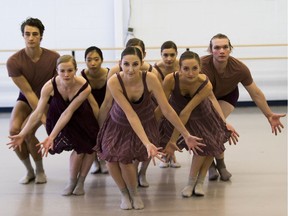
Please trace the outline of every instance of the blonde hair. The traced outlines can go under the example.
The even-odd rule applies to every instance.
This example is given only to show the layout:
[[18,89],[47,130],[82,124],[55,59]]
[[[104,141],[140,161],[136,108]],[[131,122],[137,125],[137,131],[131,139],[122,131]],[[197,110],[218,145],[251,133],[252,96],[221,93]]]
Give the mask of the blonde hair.
[[68,62],[72,62],[75,68],[76,69],[77,69],[77,65],[76,61],[73,56],[69,55],[64,55],[60,56],[57,60],[56,65],[57,68],[59,64]]

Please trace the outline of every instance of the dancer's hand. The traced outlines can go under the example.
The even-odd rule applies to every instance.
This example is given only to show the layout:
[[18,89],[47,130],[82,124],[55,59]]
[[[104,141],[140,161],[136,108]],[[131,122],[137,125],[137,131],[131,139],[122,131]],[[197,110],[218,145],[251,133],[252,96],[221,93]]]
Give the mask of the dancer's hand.
[[20,152],[22,149],[21,147],[24,140],[24,136],[22,136],[18,134],[19,135],[15,135],[9,136],[8,137],[10,140],[10,142],[6,144],[9,146],[9,149],[13,148],[12,149],[14,150],[18,148],[19,148]]
[[155,158],[155,157],[161,161],[163,162],[162,157],[162,156],[166,155],[164,154],[165,153],[158,151],[162,149],[162,147],[158,147],[158,148],[153,144],[151,143],[146,144],[145,146],[147,150],[148,158],[150,158],[151,156],[154,166],[156,165]]
[[173,159],[175,151],[183,152],[183,151],[179,149],[179,147],[175,144],[177,143],[171,142],[169,141],[166,146],[163,152],[164,153],[166,154],[166,157],[168,161],[171,159]]
[[195,136],[189,135],[186,139],[185,137],[185,142],[188,147],[188,150],[191,155],[191,150],[192,150],[194,154],[198,155],[198,152],[197,151],[203,152],[204,151],[200,148],[207,145],[204,144],[199,142],[203,140],[204,139]]
[[40,147],[38,151],[38,153],[41,153],[41,156],[44,157],[44,156],[47,157],[48,155],[48,153],[50,149],[53,150],[53,139],[48,136],[44,141],[37,144],[38,145],[35,145]]
[[233,126],[227,123],[226,122],[226,126],[229,131],[231,131],[231,136],[229,138],[229,143],[231,146],[232,142],[235,146],[238,141],[239,135],[237,131],[235,130]]
[[281,133],[281,128],[283,129],[284,127],[280,120],[281,117],[285,117],[287,115],[285,114],[278,114],[272,113],[272,115],[268,117],[267,118],[270,124],[272,129],[272,133],[274,133],[276,135],[279,133],[277,132]]

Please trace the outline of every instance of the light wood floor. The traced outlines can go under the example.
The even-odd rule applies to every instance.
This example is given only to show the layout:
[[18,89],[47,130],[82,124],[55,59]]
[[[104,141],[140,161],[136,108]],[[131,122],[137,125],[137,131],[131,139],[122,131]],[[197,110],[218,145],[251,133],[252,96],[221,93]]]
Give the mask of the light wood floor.
[[[241,135],[239,144],[235,146],[226,145],[226,162],[228,170],[233,174],[231,181],[227,182],[218,181],[214,182],[205,181],[206,196],[202,197],[181,198],[181,189],[186,185],[191,161],[191,156],[187,152],[177,153],[177,159],[183,166],[178,169],[168,168],[163,170],[157,166],[150,166],[147,175],[150,184],[150,188],[139,188],[145,205],[145,210],[123,210],[119,209],[120,199],[120,194],[112,178],[108,175],[99,174],[95,175],[89,174],[86,180],[85,188],[86,192],[85,196],[78,196],[64,197],[60,195],[68,177],[68,163],[69,153],[53,156],[49,155],[44,162],[45,167],[48,178],[48,183],[43,185],[36,185],[32,182],[28,185],[20,185],[17,180],[25,174],[24,167],[17,158],[14,152],[5,145],[8,141],[8,128],[10,113],[0,113],[0,136],[1,140],[0,151],[0,168],[1,172],[0,183],[0,216],[44,216],[59,215],[63,216],[98,215],[130,216],[134,215],[157,216],[179,215],[212,216],[287,216],[287,117],[281,120],[285,125],[284,131],[278,136],[272,135],[270,127],[266,119],[256,107],[248,108],[237,108],[229,120]],[[287,113],[287,107],[272,107],[274,112]],[[39,128],[38,136],[41,141],[45,136],[44,128]]]

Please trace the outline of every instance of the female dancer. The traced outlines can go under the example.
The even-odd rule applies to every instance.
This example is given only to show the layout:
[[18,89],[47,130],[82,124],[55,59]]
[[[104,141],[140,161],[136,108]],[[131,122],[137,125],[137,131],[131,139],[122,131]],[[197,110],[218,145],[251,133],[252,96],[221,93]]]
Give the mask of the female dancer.
[[158,142],[159,134],[156,119],[154,113],[154,105],[151,98],[152,94],[156,99],[165,117],[171,121],[184,137],[189,149],[194,151],[197,155],[197,151],[201,151],[200,147],[205,145],[197,142],[202,139],[191,136],[182,123],[176,113],[169,104],[164,94],[161,84],[155,75],[151,73],[142,72],[141,67],[143,60],[141,51],[137,48],[133,47],[128,47],[121,53],[121,63],[122,71],[112,76],[108,81],[107,86],[108,91],[106,92],[105,99],[100,109],[99,120],[101,127],[97,140],[97,144],[94,149],[97,151],[100,158],[106,160],[109,172],[121,192],[121,209],[143,209],[144,205],[137,189],[137,181],[136,168],[132,161],[136,160],[141,161],[146,161],[150,158],[158,157],[159,149],[155,146]]
[[84,181],[95,158],[95,154],[92,149],[96,142],[96,138],[99,128],[97,120],[99,109],[97,103],[91,94],[91,89],[87,81],[82,77],[76,75],[77,67],[76,62],[72,56],[68,55],[63,55],[57,61],[57,69],[58,75],[47,82],[43,87],[40,99],[36,108],[29,118],[28,122],[18,135],[9,136],[11,142],[7,144],[15,150],[18,146],[21,152],[21,145],[25,137],[43,115],[48,102],[50,104],[49,109],[47,114],[46,129],[49,136],[42,142],[36,145],[41,146],[39,152],[42,152],[42,156],[50,154],[61,153],[63,150],[68,151],[73,150],[70,157],[70,174],[68,183],[61,195],[67,196],[72,194],[77,195],[84,195]]
[[[213,160],[213,157],[218,154],[224,152],[225,149],[224,144],[230,138],[229,143],[234,142],[235,145],[238,140],[238,134],[231,125],[226,125],[224,116],[216,99],[212,91],[211,84],[205,74],[199,74],[201,70],[200,59],[197,53],[186,51],[181,56],[179,62],[180,66],[180,70],[166,76],[164,80],[163,87],[167,98],[169,98],[169,102],[178,114],[184,125],[185,125],[189,132],[203,138],[204,142],[206,146],[202,148],[203,152],[193,156],[189,177],[188,184],[182,191],[182,197],[191,197],[193,192],[197,195],[204,195],[203,188],[203,184],[207,171]],[[160,124],[161,136],[160,146],[165,148],[165,152],[170,156],[174,154],[175,149],[179,151],[186,146],[185,141],[180,138],[176,144],[179,133],[174,128],[168,120],[162,119]]]

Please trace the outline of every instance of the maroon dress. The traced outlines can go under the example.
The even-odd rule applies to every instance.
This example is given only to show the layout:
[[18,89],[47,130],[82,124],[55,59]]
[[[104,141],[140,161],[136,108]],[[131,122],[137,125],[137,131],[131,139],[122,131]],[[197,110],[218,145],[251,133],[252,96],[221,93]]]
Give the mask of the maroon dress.
[[[125,114],[119,105],[114,101],[113,102],[112,106],[104,123],[99,132],[97,139],[97,144],[94,149],[97,151],[100,158],[101,159],[111,162],[120,162],[125,164],[132,163],[133,160],[144,161],[148,159],[148,156],[146,148],[131,127]],[[137,114],[149,139],[154,145],[158,146],[159,137],[159,133],[156,119],[154,113],[153,103],[151,99],[151,94],[148,90],[146,82],[146,72],[142,72],[142,78],[144,87],[144,91],[142,97],[136,102],[129,102]],[[116,73],[118,78],[124,94],[127,100],[129,101],[124,85],[123,81],[118,73]]]
[[[99,107],[101,106],[104,100],[106,91],[107,81],[104,86],[99,89],[94,88],[94,90],[91,85],[91,92]],[[90,84],[87,76],[85,73],[85,69],[84,69],[81,71],[81,75],[86,79],[89,84]],[[107,68],[109,73],[109,71],[110,69]]]
[[[75,150],[78,154],[82,153],[86,153],[90,154],[94,152],[92,149],[95,146],[97,134],[99,130],[99,126],[97,121],[94,116],[93,111],[87,98],[74,113],[70,120],[57,136],[54,140],[54,149],[49,151],[50,154],[60,153],[64,150],[65,151]],[[57,122],[61,115],[69,105],[83,90],[87,88],[88,84],[87,82],[82,86],[74,97],[71,101],[65,101],[59,92],[57,88],[55,77],[52,81],[54,93],[54,96],[50,98],[50,104],[49,109],[47,114],[46,129],[47,133],[50,134]]]
[[[218,113],[215,109],[211,101],[207,97],[193,110],[185,126],[190,134],[198,137],[203,138],[203,142],[207,145],[201,148],[203,152],[198,151],[199,156],[213,156],[221,154],[225,149],[224,143],[227,142],[231,134],[231,132],[227,130],[226,125]],[[170,97],[169,102],[179,116],[180,113],[186,106],[190,101],[208,82],[208,77],[203,83],[196,91],[192,98],[181,95],[179,79],[179,74],[174,72],[175,86],[172,92]],[[164,148],[169,140],[174,128],[171,124],[167,119],[163,118],[160,123],[160,146]],[[177,144],[181,149],[185,148],[188,149],[183,137],[180,137],[177,142]]]

